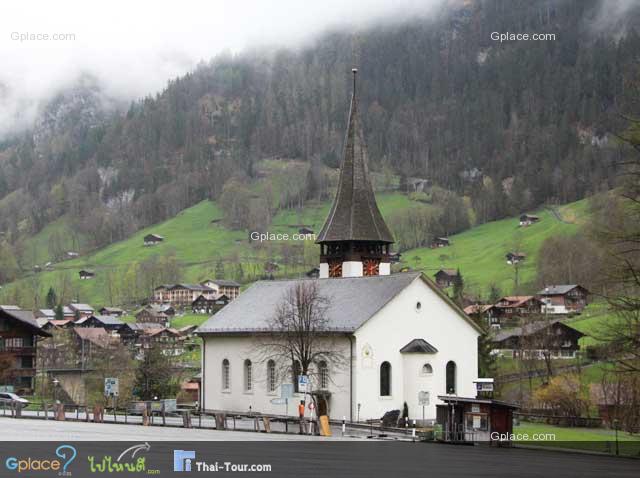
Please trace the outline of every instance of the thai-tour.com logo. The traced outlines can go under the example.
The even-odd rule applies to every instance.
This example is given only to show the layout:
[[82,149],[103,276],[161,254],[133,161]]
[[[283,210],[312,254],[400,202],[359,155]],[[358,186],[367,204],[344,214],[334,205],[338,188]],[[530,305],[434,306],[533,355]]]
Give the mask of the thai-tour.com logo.
[[11,456],[5,459],[5,466],[8,471],[19,473],[29,473],[42,471],[45,472],[56,472],[58,476],[72,476],[68,466],[74,461],[77,455],[77,450],[73,446],[64,444],[59,446],[55,450],[55,457],[42,457],[22,456]]
[[87,457],[90,471],[94,473],[119,473],[123,472],[134,473],[159,474],[161,470],[155,469],[148,469],[146,459],[143,455],[151,449],[150,443],[145,443],[132,446],[124,450],[119,456],[115,457],[111,455],[105,455],[100,458],[91,455]]
[[271,472],[272,468],[271,464],[261,464],[235,463],[228,461],[218,461],[212,462],[196,461],[196,455],[195,451],[179,450],[174,450],[173,454],[174,468],[174,472],[188,472],[192,471],[203,472]]

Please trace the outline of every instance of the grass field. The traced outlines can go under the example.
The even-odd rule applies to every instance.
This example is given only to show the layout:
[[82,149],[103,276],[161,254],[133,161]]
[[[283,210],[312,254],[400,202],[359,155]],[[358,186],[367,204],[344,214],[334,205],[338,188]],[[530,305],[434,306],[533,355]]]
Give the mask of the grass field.
[[403,253],[403,261],[412,268],[421,269],[431,275],[441,268],[460,269],[467,288],[485,295],[491,284],[495,284],[504,294],[512,293],[515,283],[515,268],[506,263],[505,254],[513,249],[527,253],[527,259],[518,266],[518,284],[524,284],[533,280],[535,276],[538,252],[545,239],[555,235],[575,233],[588,214],[587,201],[583,200],[556,208],[562,220],[546,209],[537,211],[540,222],[525,228],[518,227],[518,218],[513,218],[487,223],[450,237],[452,246],[436,249],[423,248],[410,250]]
[[[50,286],[57,291],[64,290],[76,300],[98,306],[120,304],[121,300],[109,298],[107,278],[109,271],[115,271],[117,279],[128,272],[134,265],[153,257],[174,256],[181,268],[183,282],[195,282],[214,275],[218,264],[222,263],[227,277],[234,278],[239,264],[243,267],[244,283],[262,276],[265,262],[274,259],[281,264],[275,276],[297,277],[316,264],[318,251],[312,240],[302,241],[270,242],[258,247],[248,239],[249,231],[233,231],[225,228],[220,220],[223,215],[217,203],[205,200],[166,221],[139,231],[129,238],[73,260],[53,264],[53,270],[40,273],[28,273],[24,278],[11,284],[5,284],[0,292],[0,303],[17,303],[29,307],[37,294],[42,299]],[[440,249],[414,249],[403,253],[401,266],[409,266],[431,275],[441,267],[460,268],[468,290],[483,293],[494,283],[506,294],[512,292],[514,285],[514,268],[506,264],[503,254],[516,248],[529,254],[526,260],[519,268],[519,283],[526,283],[534,278],[538,249],[545,239],[554,235],[573,233],[588,213],[584,200],[554,209],[555,214],[548,209],[537,211],[542,221],[528,228],[518,228],[517,217],[485,224],[451,237],[452,247]],[[332,201],[309,202],[300,210],[280,210],[273,219],[269,232],[295,233],[303,225],[318,232],[327,216]],[[50,225],[25,243],[35,262],[43,263],[48,259],[50,237],[69,228],[67,222],[62,219]],[[411,207],[413,202],[407,195],[396,192],[377,194],[377,201],[384,217],[389,221],[394,215]],[[292,166],[277,161],[265,162],[276,196],[286,185],[287,174],[293,174]],[[152,247],[143,246],[143,237],[150,232],[165,237],[164,242]],[[304,263],[288,261],[292,252],[285,250],[290,246],[302,246]],[[77,272],[82,269],[93,269],[97,276],[91,280],[80,280]],[[81,249],[81,237],[68,247]]]
[[[0,303],[19,303],[28,307],[35,288],[43,298],[50,286],[59,291],[65,283],[76,300],[98,306],[110,304],[106,294],[106,271],[117,269],[120,275],[130,266],[155,256],[162,257],[172,254],[180,265],[184,282],[195,282],[214,275],[217,262],[223,262],[227,275],[233,278],[234,268],[241,263],[248,278],[262,275],[264,263],[273,257],[283,265],[275,275],[284,276],[299,275],[312,266],[301,264],[287,264],[283,259],[283,245],[291,245],[294,241],[282,242],[275,241],[258,248],[253,246],[248,239],[249,231],[233,231],[224,227],[221,222],[211,222],[222,218],[222,212],[215,202],[204,201],[183,211],[171,219],[139,231],[126,240],[115,243],[88,255],[54,264],[53,270],[37,274],[29,273],[26,277],[11,284],[5,284],[0,294]],[[281,211],[274,217],[270,231],[293,233],[303,224],[318,232],[329,211],[330,201],[308,203],[301,211],[289,210]],[[400,193],[384,193],[376,195],[383,215],[388,219],[396,212],[409,207],[412,201],[405,195]],[[46,257],[48,238],[56,228],[62,228],[66,225],[62,222],[47,227],[30,241],[42,264]],[[305,248],[305,255],[314,266],[317,260],[318,251],[312,240],[296,242]],[[148,232],[164,236],[164,242],[148,248],[143,245],[143,238]],[[93,280],[80,280],[77,273],[82,269],[95,270],[96,276]]]
[[[616,430],[601,428],[592,428],[562,427],[538,423],[520,422],[519,426],[514,426],[514,434],[528,435],[528,440],[519,440],[515,442],[524,445],[530,445],[590,451],[605,453],[615,453]],[[640,456],[640,435],[633,435],[619,430],[618,435],[618,448],[621,455],[634,456]],[[537,439],[544,435],[546,439]]]

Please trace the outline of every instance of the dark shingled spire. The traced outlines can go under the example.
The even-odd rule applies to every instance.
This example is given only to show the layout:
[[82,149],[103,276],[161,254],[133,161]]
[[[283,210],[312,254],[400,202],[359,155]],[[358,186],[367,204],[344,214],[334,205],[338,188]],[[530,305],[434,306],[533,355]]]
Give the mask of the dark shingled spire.
[[394,240],[378,208],[368,174],[368,159],[359,116],[356,92],[356,76],[357,70],[353,68],[353,90],[338,187],[333,206],[316,242],[318,243],[344,241],[374,241],[393,244]]

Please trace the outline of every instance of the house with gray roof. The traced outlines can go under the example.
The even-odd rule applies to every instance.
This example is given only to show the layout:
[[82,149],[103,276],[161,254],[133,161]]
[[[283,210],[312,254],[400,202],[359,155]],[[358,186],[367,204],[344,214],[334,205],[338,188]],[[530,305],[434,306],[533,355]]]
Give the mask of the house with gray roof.
[[537,297],[543,304],[543,312],[549,314],[561,314],[563,315],[581,313],[584,308],[589,304],[589,291],[585,288],[577,284],[571,284],[569,285],[549,285],[537,293]]

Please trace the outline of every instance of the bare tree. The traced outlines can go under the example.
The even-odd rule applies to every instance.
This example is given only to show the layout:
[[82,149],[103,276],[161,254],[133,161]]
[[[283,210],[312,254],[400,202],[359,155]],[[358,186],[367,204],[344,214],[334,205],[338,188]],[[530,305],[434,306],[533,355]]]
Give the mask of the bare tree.
[[284,294],[275,314],[269,324],[269,332],[259,346],[261,355],[265,361],[272,360],[277,364],[279,375],[283,381],[289,375],[294,383],[298,374],[316,376],[319,372],[319,364],[323,362],[333,370],[342,369],[347,362],[347,358],[341,349],[336,335],[332,332],[327,314],[329,303],[327,298],[321,294],[317,281],[301,281],[293,286]]

